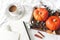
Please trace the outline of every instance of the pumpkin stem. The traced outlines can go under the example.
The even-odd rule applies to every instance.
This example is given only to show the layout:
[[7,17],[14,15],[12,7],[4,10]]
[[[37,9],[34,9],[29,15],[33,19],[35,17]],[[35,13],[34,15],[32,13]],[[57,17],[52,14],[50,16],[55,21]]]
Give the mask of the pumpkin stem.
[[39,14],[42,14],[40,11]]
[[56,22],[58,20],[54,19],[53,18],[53,22]]

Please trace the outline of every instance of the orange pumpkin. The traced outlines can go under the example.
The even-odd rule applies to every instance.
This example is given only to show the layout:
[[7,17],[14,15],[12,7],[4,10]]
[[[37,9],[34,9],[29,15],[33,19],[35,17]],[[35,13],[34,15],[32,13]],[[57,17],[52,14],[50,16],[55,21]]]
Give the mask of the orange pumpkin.
[[59,18],[60,20],[60,15]]
[[60,20],[60,15],[59,18]]
[[56,16],[53,16],[49,17],[46,21],[46,27],[51,30],[57,30],[59,28],[60,22],[59,18]]
[[34,10],[33,15],[35,19],[35,20],[40,21],[45,21],[47,19],[48,15],[48,10],[45,8],[38,8]]

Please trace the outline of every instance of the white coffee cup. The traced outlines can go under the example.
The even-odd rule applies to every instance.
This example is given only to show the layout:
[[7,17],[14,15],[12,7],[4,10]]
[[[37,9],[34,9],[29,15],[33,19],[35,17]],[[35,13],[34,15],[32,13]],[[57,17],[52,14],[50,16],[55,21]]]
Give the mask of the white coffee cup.
[[[13,20],[19,19],[23,17],[25,13],[25,9],[24,5],[19,4],[15,3],[11,3],[13,4],[8,5],[6,9],[6,16],[10,19],[15,19]],[[17,8],[13,11],[10,11],[9,9],[11,6],[15,6]]]
[[[14,5],[10,5],[8,8],[8,11],[11,16],[19,16],[23,14],[24,12],[24,7],[22,5],[12,4]],[[10,8],[14,6],[15,8],[15,10],[14,11],[10,11]]]

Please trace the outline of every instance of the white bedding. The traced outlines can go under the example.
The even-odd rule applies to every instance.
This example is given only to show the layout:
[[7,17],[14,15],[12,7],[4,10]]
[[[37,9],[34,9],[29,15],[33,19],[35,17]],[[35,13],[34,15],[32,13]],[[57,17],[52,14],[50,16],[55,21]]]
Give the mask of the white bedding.
[[[6,30],[6,27],[5,26],[10,25],[13,32],[17,32],[20,33],[20,40],[29,40],[29,39],[26,32],[23,23],[21,22],[26,21],[26,22],[29,22],[31,15],[32,15],[32,11],[33,9],[32,8],[36,6],[40,7],[40,2],[41,0],[0,0],[0,24],[1,24],[4,20],[6,18],[5,12],[6,13],[6,9],[9,5],[13,3],[17,3],[19,5],[21,4],[21,5],[24,5],[26,10],[24,17],[21,19],[20,20],[12,20],[12,19],[8,19],[8,21],[2,25],[2,26],[0,25],[1,28],[3,29]],[[60,4],[60,0],[42,0],[44,3],[45,4],[48,6],[52,9],[56,10],[60,8],[60,5],[57,4]],[[0,35],[2,36],[3,39],[2,40],[3,40],[4,38],[7,40],[9,39],[10,40],[11,39],[11,40],[17,40],[17,37],[12,38],[13,36],[17,36],[13,33],[10,35],[10,34],[9,34],[10,32],[8,33],[7,32],[2,32],[2,33],[0,33]],[[44,33],[46,35],[46,38],[44,38],[44,40],[60,40],[60,36],[57,37],[57,35],[49,35],[49,34]],[[39,38],[34,37],[35,32],[36,33],[36,30],[34,31],[34,30],[31,30],[29,31],[31,36],[32,35],[31,37],[32,37],[32,40],[40,40]],[[7,37],[8,37],[8,39],[7,38],[5,38],[6,34],[7,33]],[[1,34],[4,33],[4,35],[3,36]],[[13,35],[11,38],[11,35]],[[27,19],[29,19],[27,20]],[[52,2],[52,3],[51,2]],[[54,5],[54,6],[53,6]],[[57,5],[57,6],[56,6]],[[51,7],[50,6],[51,6]],[[13,35],[14,34],[14,35]],[[10,35],[10,36],[9,35]],[[4,36],[4,37],[3,37]],[[16,38],[16,39],[15,39]]]

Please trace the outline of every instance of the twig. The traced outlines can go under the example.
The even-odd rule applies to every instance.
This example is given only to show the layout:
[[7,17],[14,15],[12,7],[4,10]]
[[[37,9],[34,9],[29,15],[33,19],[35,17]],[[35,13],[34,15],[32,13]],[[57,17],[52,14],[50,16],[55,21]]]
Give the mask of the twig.
[[41,39],[42,39],[42,37],[36,34],[35,35],[35,36]]
[[29,38],[29,40],[31,40],[27,27],[24,21],[23,22],[24,25]]
[[38,31],[39,34],[43,37],[45,37],[42,33]]

